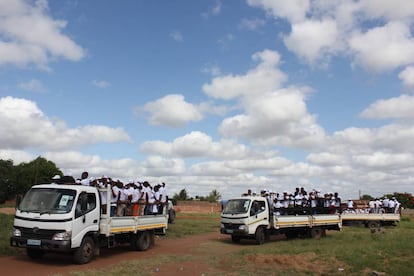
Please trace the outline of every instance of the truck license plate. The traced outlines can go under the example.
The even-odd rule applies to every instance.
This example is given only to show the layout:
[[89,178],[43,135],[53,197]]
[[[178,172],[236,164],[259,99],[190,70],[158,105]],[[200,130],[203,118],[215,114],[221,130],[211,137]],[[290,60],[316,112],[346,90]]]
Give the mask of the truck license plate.
[[229,234],[232,234],[233,232],[233,230],[232,229],[228,229],[225,231]]
[[41,240],[28,239],[27,241],[27,245],[36,246],[40,246],[41,244]]

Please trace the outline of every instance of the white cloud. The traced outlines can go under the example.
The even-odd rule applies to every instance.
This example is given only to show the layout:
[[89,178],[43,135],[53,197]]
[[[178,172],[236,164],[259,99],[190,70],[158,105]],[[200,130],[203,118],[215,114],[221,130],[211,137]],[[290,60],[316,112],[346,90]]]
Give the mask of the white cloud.
[[206,94],[214,98],[221,99],[226,99],[226,100],[250,95],[252,96],[257,95],[271,91],[280,87],[283,82],[287,79],[287,76],[277,68],[280,62],[280,55],[276,52],[268,50],[263,50],[265,51],[255,53],[252,57],[253,60],[260,62],[257,67],[249,71],[244,75],[228,75],[214,78],[210,84],[204,84],[203,89]]
[[167,157],[179,157],[183,158],[200,157],[208,157],[224,159],[243,159],[252,154],[249,148],[232,140],[222,140],[218,142],[214,142],[211,137],[204,133],[198,131],[194,131],[190,133],[175,139],[170,143],[162,141],[149,141],[145,142],[140,146],[140,150],[145,153]]
[[24,83],[20,83],[19,82],[18,87],[24,90],[35,92],[39,92],[41,93],[46,92],[46,90],[42,83],[38,80],[36,79],[32,79],[28,82]]
[[294,53],[312,65],[319,64],[322,58],[322,67],[328,65],[331,58],[337,56],[351,57],[353,66],[359,66],[368,71],[378,73],[395,69],[401,66],[406,66],[414,63],[414,42],[411,32],[411,26],[414,22],[414,4],[410,1],[403,0],[391,1],[386,0],[332,1],[320,1],[300,0],[294,1],[272,0],[247,0],[248,4],[260,8],[277,18],[286,19],[292,28],[289,34],[282,34],[286,47]]
[[315,147],[323,141],[325,135],[323,129],[317,124],[314,116],[308,114],[305,101],[305,93],[299,89],[295,88],[290,88],[286,89],[282,89],[255,97],[246,99],[243,103],[246,113],[227,118],[222,123],[219,129],[223,136],[244,138],[259,144],[268,145],[275,145],[291,147],[298,147],[302,148]]
[[411,91],[411,90],[414,91],[414,66],[409,66],[403,70],[399,75],[399,79],[402,81],[403,85]]
[[410,20],[414,19],[414,2],[405,0],[395,0],[391,1],[385,0],[363,0],[365,1],[360,1],[359,5],[361,9],[367,16],[369,18],[373,19],[382,18],[386,20]]
[[310,0],[291,0],[287,1],[283,0],[248,0],[247,3],[252,6],[260,7],[270,14],[275,17],[285,18],[291,22],[299,22],[305,19],[308,10],[310,6]]
[[414,96],[402,95],[398,97],[385,100],[378,100],[372,104],[361,113],[362,117],[374,119],[414,119]]
[[200,121],[203,117],[202,113],[197,110],[197,107],[190,103],[186,102],[183,95],[175,94],[171,94],[163,97],[155,101],[147,103],[142,109],[149,114],[149,123],[156,125],[163,125],[171,127],[181,127],[190,122]]
[[84,126],[74,129],[67,128],[64,122],[56,120],[52,121],[40,110],[34,102],[24,99],[10,97],[0,98],[0,133],[3,133],[0,137],[0,148],[5,149],[40,148],[45,149],[66,149],[74,147],[79,147],[100,142],[105,142],[110,143],[122,141],[130,142],[132,140],[122,128],[110,128],[105,126],[93,125]]
[[94,86],[101,88],[106,88],[110,86],[111,84],[108,82],[104,80],[93,80],[92,83]]
[[170,37],[174,40],[178,42],[182,42],[183,40],[183,34],[182,36],[181,32],[177,31],[174,31],[170,33]]
[[48,12],[47,2],[43,1],[36,1],[33,6],[30,2],[24,0],[8,1],[2,0],[0,3],[0,64],[22,66],[34,65],[44,69],[48,69],[48,63],[52,60],[59,58],[63,58],[73,61],[77,61],[81,59],[85,56],[85,51],[70,38],[62,33],[63,30],[66,26],[67,22],[62,20],[55,20],[47,14]]
[[21,150],[14,150],[4,149],[0,149],[0,159],[5,160],[12,160],[14,165],[15,165],[19,164],[23,162],[27,162],[27,163],[35,159],[35,156],[34,156],[28,152]]
[[143,175],[148,175],[152,176],[165,177],[173,175],[179,175],[185,173],[186,169],[185,162],[181,159],[171,159],[165,158],[158,156],[149,156],[145,161],[140,164],[143,168]]
[[333,54],[338,48],[337,43],[339,34],[335,20],[327,19],[322,21],[316,20],[309,20],[292,25],[292,30],[290,34],[283,39],[287,48],[301,57],[306,59],[309,63],[313,63],[329,54]]
[[353,52],[355,52],[354,65],[360,65],[369,70],[376,72],[380,72],[394,69],[403,66],[408,65],[414,62],[414,39],[412,38],[409,26],[401,22],[390,22],[384,26],[373,28],[364,33],[355,33],[350,40],[350,47]]

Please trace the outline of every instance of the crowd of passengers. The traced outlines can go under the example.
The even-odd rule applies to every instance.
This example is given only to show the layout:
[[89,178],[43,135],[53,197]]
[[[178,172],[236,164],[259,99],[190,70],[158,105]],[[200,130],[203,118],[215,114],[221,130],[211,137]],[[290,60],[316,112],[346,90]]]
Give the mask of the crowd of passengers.
[[168,200],[167,190],[164,182],[156,185],[152,185],[147,181],[142,182],[130,180],[125,183],[118,179],[112,179],[111,177],[103,176],[99,178],[89,177],[88,172],[83,172],[80,178],[75,180],[72,176],[71,180],[65,179],[57,175],[52,179],[52,183],[61,184],[75,184],[100,188],[101,198],[101,209],[103,214],[107,214],[107,207],[108,190],[103,188],[110,187],[110,216],[138,216],[159,214],[163,214],[164,210],[167,206]]
[[[337,193],[327,193],[323,194],[319,191],[314,189],[308,193],[303,187],[301,188],[296,188],[294,192],[288,192],[286,191],[282,193],[273,192],[265,189],[260,192],[260,195],[266,198],[270,207],[274,215],[295,215],[318,214],[334,214],[340,212],[341,208],[341,199]],[[257,195],[249,189],[247,192],[241,196]]]
[[257,194],[249,190],[241,196],[254,196],[258,195],[266,198],[270,207],[270,210],[273,210],[273,214],[277,216],[282,215],[297,215],[320,214],[354,213],[399,213],[400,204],[394,196],[390,200],[386,197],[379,199],[374,199],[369,201],[369,208],[358,209],[354,208],[354,202],[350,198],[346,204],[346,208],[342,209],[342,203],[341,199],[337,193],[321,193],[321,191],[314,189],[308,193],[303,187],[301,188],[296,188],[294,192],[292,193],[286,191],[282,193],[276,193],[266,189]]
[[347,208],[343,210],[343,213],[353,213],[358,214],[363,213],[361,214],[374,213],[399,213],[401,204],[398,201],[395,197],[393,197],[389,199],[385,196],[386,197],[373,199],[369,201],[367,208],[354,208],[354,204],[352,200],[348,200],[347,207]]
[[320,214],[333,214],[345,212],[348,213],[398,213],[400,204],[394,196],[392,199],[377,199],[369,201],[369,208],[361,209],[354,209],[354,203],[350,198],[346,204],[346,208],[342,209],[341,203],[342,203],[341,199],[337,192],[333,193],[321,193],[321,191],[314,189],[308,192],[302,187],[300,188],[297,187],[293,193],[285,191],[282,193],[273,192],[270,190],[262,190],[258,195],[249,189],[247,192],[242,194],[242,196],[254,196],[259,195],[266,198],[270,207],[274,215],[297,215]]

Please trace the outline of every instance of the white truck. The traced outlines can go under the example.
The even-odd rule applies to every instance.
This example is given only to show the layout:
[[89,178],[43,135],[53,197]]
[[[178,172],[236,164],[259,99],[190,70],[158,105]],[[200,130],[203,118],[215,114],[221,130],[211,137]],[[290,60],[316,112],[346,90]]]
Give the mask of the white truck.
[[267,199],[263,197],[251,196],[245,196],[228,200],[223,209],[221,215],[221,220],[220,233],[230,235],[233,242],[238,242],[242,239],[255,239],[258,244],[261,244],[273,234],[285,234],[287,238],[294,238],[300,235],[312,237],[317,239],[325,236],[326,230],[341,230],[342,224],[340,214],[325,214],[291,215],[276,215],[273,210],[269,210],[269,205]]
[[349,213],[343,212],[341,215],[342,220],[344,225],[352,225],[357,224],[364,225],[371,229],[375,229],[379,228],[383,225],[394,225],[400,221],[400,213]]
[[[147,250],[153,243],[155,231],[165,232],[168,226],[168,214],[156,215],[110,217],[110,206],[111,188],[99,189],[90,186],[74,185],[43,184],[33,186],[27,193],[16,209],[12,234],[10,241],[10,246],[26,248],[28,256],[33,259],[39,259],[47,252],[61,252],[72,253],[75,262],[79,264],[88,263],[95,255],[99,255],[101,247],[113,247],[120,244],[129,244],[131,249],[141,251]],[[106,208],[101,208],[102,195],[106,195]]]

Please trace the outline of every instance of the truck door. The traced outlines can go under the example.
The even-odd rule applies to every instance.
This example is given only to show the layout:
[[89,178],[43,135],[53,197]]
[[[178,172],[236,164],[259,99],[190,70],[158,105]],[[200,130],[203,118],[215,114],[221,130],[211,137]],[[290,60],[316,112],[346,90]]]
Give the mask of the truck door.
[[75,209],[75,217],[73,222],[72,233],[72,248],[79,247],[85,234],[89,232],[95,232],[99,230],[100,206],[97,201],[98,199],[96,193],[81,192],[78,198]]
[[252,203],[250,210],[249,217],[249,234],[255,234],[256,230],[259,226],[265,225],[268,226],[269,222],[269,213],[266,207],[267,206],[265,201],[261,200],[254,200]]

